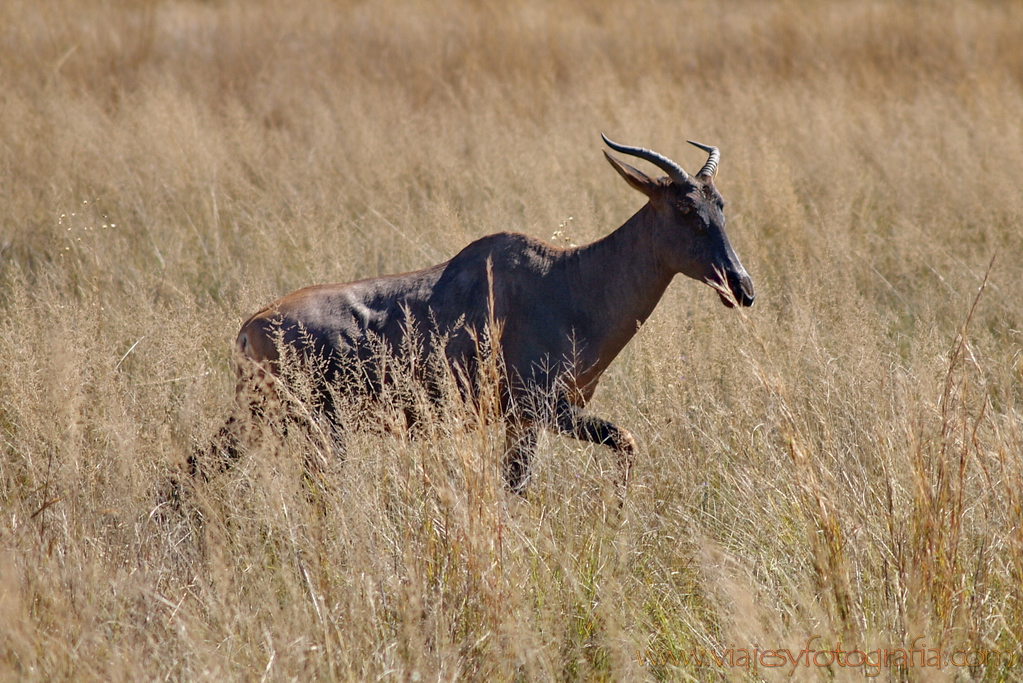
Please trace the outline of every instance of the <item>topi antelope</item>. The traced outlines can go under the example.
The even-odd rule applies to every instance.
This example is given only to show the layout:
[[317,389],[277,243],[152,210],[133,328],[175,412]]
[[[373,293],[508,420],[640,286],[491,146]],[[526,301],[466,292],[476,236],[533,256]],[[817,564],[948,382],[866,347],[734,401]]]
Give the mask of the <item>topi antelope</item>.
[[[520,494],[525,490],[539,430],[544,428],[609,447],[617,453],[620,493],[626,489],[637,446],[627,430],[583,411],[604,372],[650,314],[678,272],[714,287],[726,305],[750,306],[754,300],[754,286],[726,237],[723,201],[713,183],[720,156],[717,148],[690,142],[710,154],[706,163],[694,177],[672,160],[647,149],[616,144],[604,136],[605,143],[617,152],[650,162],[668,175],[654,179],[604,151],[608,161],[630,186],[647,196],[648,202],[616,231],[585,247],[559,248],[523,234],[499,233],[474,241],[447,262],[417,271],[341,284],[310,286],[285,296],[247,319],[237,336],[236,349],[252,372],[240,372],[240,376],[278,377],[282,354],[317,361],[323,386],[355,398],[375,398],[394,378],[383,366],[383,355],[399,360],[412,353],[443,358],[465,397],[476,397],[482,375],[480,340],[491,329],[498,329],[499,395],[507,433],[503,470],[508,488]],[[233,418],[218,437],[228,454],[234,456]]]

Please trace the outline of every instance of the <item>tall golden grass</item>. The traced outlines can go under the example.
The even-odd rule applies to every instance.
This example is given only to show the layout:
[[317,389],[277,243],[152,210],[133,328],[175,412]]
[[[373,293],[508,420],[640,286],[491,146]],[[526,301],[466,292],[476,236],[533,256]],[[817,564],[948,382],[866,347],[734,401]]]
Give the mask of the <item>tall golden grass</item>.
[[[988,2],[502,2],[455,0],[392,3],[6,0],[0,14],[0,680],[854,680],[874,671],[849,659],[774,668],[742,662],[739,651],[812,648],[894,652],[875,673],[896,680],[1023,680],[1023,6]],[[717,186],[728,201],[729,233],[759,291],[749,312],[724,309],[711,289],[681,278],[605,378],[592,409],[634,430],[641,448],[628,501],[617,513],[607,450],[551,436],[543,440],[528,498],[506,495],[499,483],[500,428],[450,418],[413,442],[375,429],[354,434],[345,459],[312,476],[302,468],[314,443],[298,434],[255,445],[233,470],[196,487],[180,515],[159,504],[161,485],[217,427],[233,405],[230,344],[242,318],[294,287],[419,268],[447,259],[471,239],[503,229],[583,243],[611,231],[643,203],[601,159],[599,133],[664,152],[692,170],[706,158],[684,143],[690,137],[722,148]],[[897,658],[914,648],[970,652],[973,666]],[[732,665],[690,658],[699,651],[732,654]]]

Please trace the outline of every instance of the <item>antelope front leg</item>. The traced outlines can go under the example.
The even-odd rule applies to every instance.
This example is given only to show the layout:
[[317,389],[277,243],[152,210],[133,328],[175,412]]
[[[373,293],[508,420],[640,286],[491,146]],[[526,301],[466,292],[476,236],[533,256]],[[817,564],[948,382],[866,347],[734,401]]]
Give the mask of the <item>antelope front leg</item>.
[[635,440],[628,431],[607,420],[587,414],[580,407],[570,404],[566,399],[559,399],[556,406],[555,425],[559,432],[578,439],[606,446],[614,450],[617,454],[619,474],[616,482],[621,502],[623,502],[628,487],[636,452]]
[[508,421],[506,428],[506,449],[503,465],[503,470],[508,489],[519,495],[524,495],[529,482],[531,461],[536,448],[537,434],[536,424],[516,421]]

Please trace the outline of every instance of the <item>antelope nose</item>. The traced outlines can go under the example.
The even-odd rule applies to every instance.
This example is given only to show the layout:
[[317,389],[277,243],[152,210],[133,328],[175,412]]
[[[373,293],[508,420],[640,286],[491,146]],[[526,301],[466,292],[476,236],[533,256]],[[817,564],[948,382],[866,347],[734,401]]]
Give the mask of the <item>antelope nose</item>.
[[730,290],[740,306],[748,307],[753,304],[755,297],[755,292],[752,280],[744,270],[739,272],[730,272],[727,277]]

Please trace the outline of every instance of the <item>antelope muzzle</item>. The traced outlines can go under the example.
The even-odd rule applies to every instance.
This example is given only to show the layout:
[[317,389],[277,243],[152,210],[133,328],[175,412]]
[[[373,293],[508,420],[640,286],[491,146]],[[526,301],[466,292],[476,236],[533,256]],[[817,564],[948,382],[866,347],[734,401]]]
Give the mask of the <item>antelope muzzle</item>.
[[737,303],[743,307],[747,307],[752,306],[755,298],[755,292],[752,280],[746,272],[729,271],[726,276],[727,284],[727,290],[732,294],[729,296],[724,292],[719,290],[719,295],[723,303],[727,306],[731,308]]

